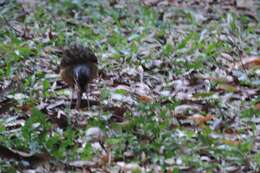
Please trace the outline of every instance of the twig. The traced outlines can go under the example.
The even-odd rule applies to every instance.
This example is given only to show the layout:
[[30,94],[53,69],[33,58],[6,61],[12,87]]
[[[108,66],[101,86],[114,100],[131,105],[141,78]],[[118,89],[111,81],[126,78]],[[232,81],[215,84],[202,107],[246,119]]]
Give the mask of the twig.
[[8,27],[9,27],[16,32],[16,34],[20,35],[23,34],[14,27],[10,24],[4,16],[1,16]]
[[245,67],[244,62],[243,64],[241,56],[243,55],[243,51],[238,47],[237,47],[239,51],[239,56],[240,62],[245,73],[247,77],[247,79],[248,77],[249,79],[248,74]]

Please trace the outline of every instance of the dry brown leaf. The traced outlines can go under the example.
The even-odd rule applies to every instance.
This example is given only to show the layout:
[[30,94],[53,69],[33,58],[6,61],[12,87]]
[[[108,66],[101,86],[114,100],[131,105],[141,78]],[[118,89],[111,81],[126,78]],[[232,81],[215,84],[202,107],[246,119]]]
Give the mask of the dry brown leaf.
[[260,110],[260,102],[255,104],[255,108],[256,110]]
[[19,109],[24,112],[31,111],[31,110],[33,106],[30,104],[24,104],[20,106],[18,106]]
[[260,57],[258,56],[254,56],[250,57],[247,57],[242,59],[242,62],[239,62],[235,63],[234,68],[239,68],[244,67],[248,69],[256,67],[258,67],[259,69],[260,65]]
[[215,117],[212,115],[208,114],[205,116],[198,114],[194,114],[194,115],[187,118],[195,122],[196,124],[201,125],[202,125],[208,122],[209,121],[213,120]]
[[224,130],[224,133],[229,134],[237,134],[237,131],[233,128],[228,128]]
[[254,56],[256,57],[252,57],[246,58],[246,59],[242,61],[245,66],[247,67],[256,66],[260,67],[260,57],[258,57]]
[[152,98],[149,96],[142,95],[138,97],[139,100],[144,103],[148,103],[152,102]]
[[105,153],[100,156],[99,164],[102,165],[107,165],[105,164],[109,163],[109,154]]

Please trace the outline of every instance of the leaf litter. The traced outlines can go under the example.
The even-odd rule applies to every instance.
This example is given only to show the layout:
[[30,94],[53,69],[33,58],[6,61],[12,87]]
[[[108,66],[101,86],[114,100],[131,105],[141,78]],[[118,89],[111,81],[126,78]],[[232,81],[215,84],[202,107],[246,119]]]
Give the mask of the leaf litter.
[[[259,48],[257,40],[259,36],[258,25],[259,18],[256,13],[258,2],[254,1],[188,1],[159,1],[149,0],[125,2],[115,0],[108,3],[97,2],[72,2],[20,1],[13,4],[6,2],[0,9],[11,8],[10,12],[4,11],[0,13],[8,20],[4,27],[0,29],[0,56],[4,58],[0,62],[1,68],[1,98],[0,141],[3,151],[13,151],[13,147],[19,150],[4,163],[1,156],[0,164],[6,167],[16,163],[16,168],[27,170],[36,170],[32,164],[22,168],[13,159],[19,157],[25,161],[42,151],[50,156],[47,161],[50,165],[42,168],[42,171],[63,171],[71,170],[91,172],[181,172],[198,172],[207,170],[214,172],[259,172],[259,110]],[[87,43],[95,49],[100,62],[100,77],[90,85],[90,108],[88,108],[85,94],[80,111],[74,111],[75,99],[70,106],[70,89],[55,75],[60,60],[59,53],[61,47],[75,40]],[[83,142],[83,137],[99,133],[107,137],[101,141],[106,153],[87,142]],[[19,79],[19,85],[12,85],[16,75]],[[21,151],[29,151],[29,155],[18,154]],[[16,14],[16,18],[9,20],[12,13]],[[4,119],[11,116],[15,119]],[[38,107],[38,113],[33,107]],[[31,127],[35,131],[28,131]]]

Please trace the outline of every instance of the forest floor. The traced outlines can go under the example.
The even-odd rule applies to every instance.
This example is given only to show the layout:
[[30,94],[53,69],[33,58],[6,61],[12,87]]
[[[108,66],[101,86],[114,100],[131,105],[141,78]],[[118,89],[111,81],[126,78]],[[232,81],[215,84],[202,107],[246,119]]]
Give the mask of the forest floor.
[[[193,173],[197,172],[218,173],[260,172],[260,15],[260,2],[252,0],[207,0],[203,1],[193,0],[109,0],[84,1],[76,0],[0,0],[0,172],[132,172],[137,173],[142,172]],[[99,76],[90,84],[88,96],[90,105],[88,108],[85,94],[79,111],[70,106],[71,89],[59,78],[60,49],[73,42],[87,45],[93,50],[98,58]]]

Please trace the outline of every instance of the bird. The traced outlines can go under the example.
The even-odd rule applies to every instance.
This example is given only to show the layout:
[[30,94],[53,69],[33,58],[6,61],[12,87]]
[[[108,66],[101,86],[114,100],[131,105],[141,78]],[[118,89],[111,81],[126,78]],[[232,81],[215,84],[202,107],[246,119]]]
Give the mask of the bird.
[[[72,87],[72,94],[71,103],[72,101],[73,95],[76,90],[77,96],[76,105],[76,109],[80,108],[81,101],[82,99],[82,95],[85,91],[87,95],[88,93],[88,85],[93,79],[97,77],[98,71],[98,60],[96,56],[91,49],[81,44],[77,43],[73,43],[62,50],[62,56],[59,68],[60,69],[60,73],[61,79],[71,87]],[[88,101],[88,107],[89,105],[89,99]]]

